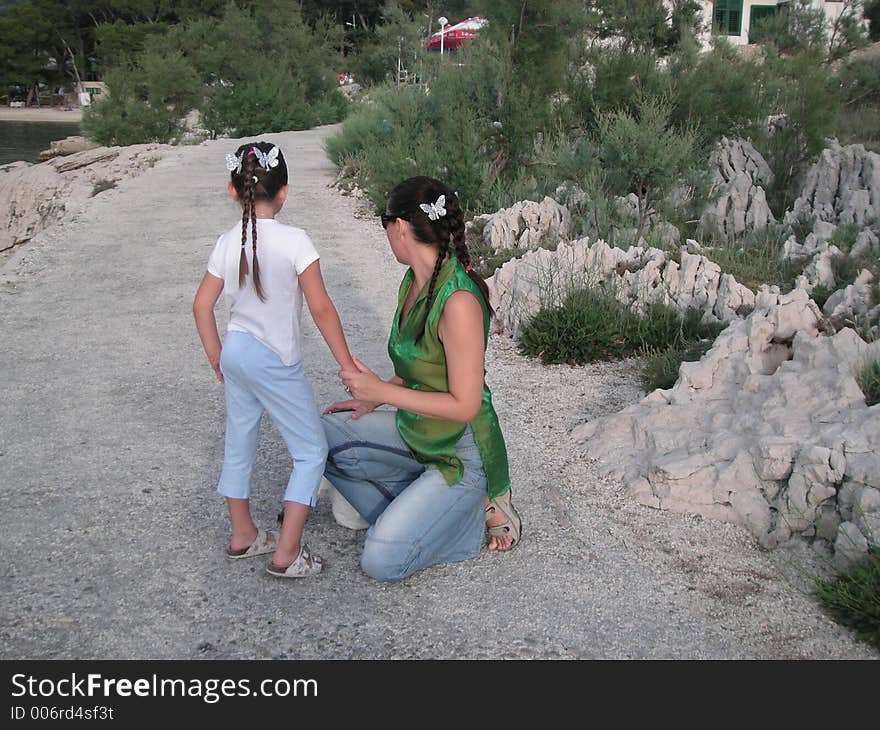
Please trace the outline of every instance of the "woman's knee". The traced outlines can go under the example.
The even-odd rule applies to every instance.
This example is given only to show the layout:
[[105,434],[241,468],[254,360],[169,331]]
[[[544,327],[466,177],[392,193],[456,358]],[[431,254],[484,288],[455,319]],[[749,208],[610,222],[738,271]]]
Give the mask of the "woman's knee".
[[362,570],[373,579],[384,582],[393,582],[402,580],[410,574],[409,567],[412,562],[411,557],[415,546],[408,543],[389,543],[372,540],[368,537],[366,541],[361,560]]

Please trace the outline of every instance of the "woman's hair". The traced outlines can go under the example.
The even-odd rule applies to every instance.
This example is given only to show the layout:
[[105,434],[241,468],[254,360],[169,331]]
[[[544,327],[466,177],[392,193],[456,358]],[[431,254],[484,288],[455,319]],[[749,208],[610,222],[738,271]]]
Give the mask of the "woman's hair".
[[[425,314],[415,338],[419,339],[424,332],[438,274],[450,248],[470,277],[478,287],[488,311],[492,314],[487,286],[482,278],[471,266],[470,256],[465,238],[464,216],[456,193],[441,181],[424,176],[418,176],[406,180],[397,185],[389,194],[387,212],[408,221],[417,240],[440,247],[429,287]],[[433,219],[419,206],[436,204],[441,195],[445,197],[445,214]]]
[[[259,267],[257,255],[257,232],[255,202],[259,200],[273,200],[288,182],[288,172],[284,158],[280,150],[273,144],[265,142],[249,142],[236,149],[235,158],[240,161],[240,165],[230,171],[231,181],[238,195],[242,208],[241,249],[239,265],[239,287],[244,286],[248,269],[245,247],[247,239],[247,225],[250,220],[253,257],[253,281],[256,294],[261,301],[265,301],[259,275]],[[255,149],[259,150],[262,155],[268,155],[274,148],[278,149],[274,167],[267,161],[265,167],[261,164]]]

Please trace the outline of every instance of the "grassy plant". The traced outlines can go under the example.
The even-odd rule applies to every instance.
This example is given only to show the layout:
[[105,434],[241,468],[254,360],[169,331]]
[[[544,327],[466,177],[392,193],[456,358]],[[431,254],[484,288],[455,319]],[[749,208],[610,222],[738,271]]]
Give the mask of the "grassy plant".
[[778,285],[783,290],[792,288],[795,277],[801,272],[803,265],[783,259],[783,248],[786,232],[782,226],[772,226],[761,231],[757,231],[731,240],[718,239],[707,241],[705,255],[721,267],[722,272],[732,274],[738,282],[754,290],[762,284]]
[[859,373],[857,380],[865,396],[867,405],[870,406],[880,403],[880,362],[875,362],[865,366]]
[[671,388],[677,380],[681,363],[686,362],[698,361],[712,346],[712,340],[707,338],[699,340],[685,340],[664,350],[649,350],[645,352],[648,356],[640,372],[640,381],[643,391],[650,392],[659,388],[666,389]]
[[842,145],[861,144],[869,151],[880,153],[880,104],[875,104],[853,107],[844,106],[839,115],[835,132]]
[[817,305],[821,309],[824,305],[832,292],[825,284],[818,284],[811,290],[810,297]]
[[104,191],[115,188],[116,186],[116,181],[103,179],[94,183],[93,188],[91,195],[93,197]]
[[857,224],[844,224],[837,227],[829,243],[829,244],[834,245],[843,252],[848,254],[856,242],[860,229]]
[[827,611],[840,623],[853,629],[859,637],[880,649],[880,548],[872,545],[865,561],[857,563],[831,581],[816,580],[816,594]]
[[647,351],[659,351],[691,341],[714,337],[721,329],[721,325],[707,325],[702,322],[702,312],[690,309],[683,317],[670,307],[658,304],[649,305],[643,315],[639,315],[604,291],[595,287],[576,290],[569,294],[560,306],[546,308],[537,313],[524,327],[519,342],[519,350],[523,354],[540,358],[544,364],[582,364],[600,360],[612,360]]
[[490,277],[507,262],[523,255],[529,249],[517,247],[502,249],[496,252],[489,246],[483,243],[481,238],[470,239],[468,244],[469,252],[475,269],[484,279]]

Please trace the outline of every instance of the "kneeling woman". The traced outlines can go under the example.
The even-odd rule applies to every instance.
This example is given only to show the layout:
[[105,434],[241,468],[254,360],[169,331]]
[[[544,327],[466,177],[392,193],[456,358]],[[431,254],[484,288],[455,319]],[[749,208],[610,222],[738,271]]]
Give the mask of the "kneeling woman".
[[[388,348],[396,376],[385,382],[358,362],[359,372],[343,371],[340,376],[354,399],[330,405],[322,419],[330,448],[324,475],[370,524],[361,563],[366,573],[379,580],[398,581],[427,566],[471,559],[479,553],[484,538],[484,524],[490,528],[490,550],[510,550],[519,540],[522,522],[511,504],[506,447],[484,378],[484,357],[491,313],[486,284],[472,268],[464,235],[464,219],[456,194],[438,180],[419,176],[400,183],[391,193],[381,220],[396,259],[409,267],[402,280]],[[374,410],[383,403],[398,410]]]

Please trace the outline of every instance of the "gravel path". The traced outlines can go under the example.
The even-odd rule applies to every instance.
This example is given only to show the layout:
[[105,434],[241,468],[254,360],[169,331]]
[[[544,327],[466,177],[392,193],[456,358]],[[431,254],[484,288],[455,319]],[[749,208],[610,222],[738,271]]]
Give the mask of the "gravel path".
[[[764,553],[744,531],[731,526],[635,506],[569,438],[573,425],[616,410],[640,397],[631,363],[545,368],[518,355],[511,340],[491,339],[487,375],[509,446],[516,502],[525,519],[525,539],[515,552],[427,570],[397,585],[379,585],[357,567],[364,535],[336,525],[327,500],[320,501],[307,526],[308,540],[328,563],[320,579],[282,583],[264,574],[262,559],[230,563],[223,555],[229,532],[223,503],[214,490],[222,459],[223,398],[202,353],[190,313],[191,300],[215,239],[239,214],[226,194],[223,155],[237,144],[224,140],[177,149],[152,169],[92,199],[83,212],[38,237],[0,269],[0,370],[4,377],[0,415],[0,548],[4,557],[0,611],[0,658],[848,658],[877,658],[878,653],[824,616],[808,591],[819,560],[804,546]],[[309,230],[322,254],[322,269],[355,353],[383,375],[391,374],[385,348],[401,267],[393,260],[378,222],[358,214],[357,202],[327,187],[335,172],[320,150],[328,128],[266,137],[281,145],[292,168],[291,192],[280,218]],[[275,430],[266,423],[255,475],[253,509],[258,522],[273,525],[291,462]],[[305,343],[307,368],[320,405],[342,396],[328,350],[310,322]]]

